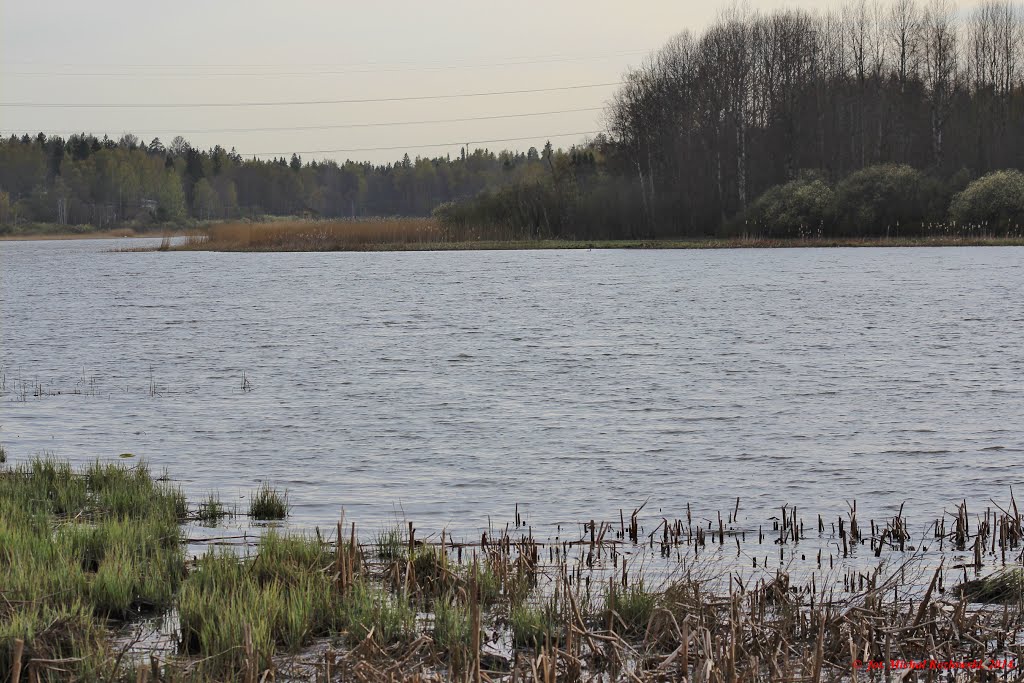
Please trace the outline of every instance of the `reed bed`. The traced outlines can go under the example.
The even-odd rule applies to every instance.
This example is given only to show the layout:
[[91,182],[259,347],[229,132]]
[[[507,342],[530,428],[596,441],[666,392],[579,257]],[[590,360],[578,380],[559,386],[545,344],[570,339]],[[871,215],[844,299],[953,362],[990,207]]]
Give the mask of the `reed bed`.
[[374,219],[339,221],[282,221],[263,223],[224,223],[211,226],[203,232],[191,234],[179,243],[163,242],[157,250],[268,251],[376,251],[399,250],[495,250],[538,249],[686,249],[875,247],[956,246],[1024,246],[1024,238],[1018,236],[1000,237],[978,234],[937,233],[918,237],[850,238],[811,237],[778,239],[750,235],[730,238],[622,240],[579,240],[568,238],[549,239],[531,238],[524,231],[498,226],[489,229],[444,227],[432,218],[380,218]]
[[[50,458],[0,471],[0,681],[186,680],[447,681],[679,681],[736,683],[744,681],[977,680],[1024,655],[1024,527],[1014,499],[969,513],[965,503],[913,530],[902,510],[890,518],[871,519],[851,503],[845,513],[827,520],[784,505],[773,518],[757,526],[740,519],[740,504],[711,520],[644,516],[644,505],[609,521],[583,521],[575,532],[541,540],[522,519],[469,541],[420,534],[412,522],[383,529],[368,543],[360,543],[356,525],[341,518],[333,530],[299,534],[269,529],[251,546],[243,535],[233,548],[220,537],[207,553],[186,562],[180,524],[198,518],[177,489],[152,479],[145,465],[97,464],[79,471]],[[171,614],[175,641],[171,652],[140,650],[112,637],[113,627],[154,613]]]
[[329,221],[279,221],[264,223],[243,222],[215,224],[207,228],[204,235],[190,235],[181,245],[167,247],[171,249],[196,249],[226,251],[333,251],[370,250],[386,245],[406,245],[431,244],[446,241],[447,235],[432,218],[392,218],[380,219]]

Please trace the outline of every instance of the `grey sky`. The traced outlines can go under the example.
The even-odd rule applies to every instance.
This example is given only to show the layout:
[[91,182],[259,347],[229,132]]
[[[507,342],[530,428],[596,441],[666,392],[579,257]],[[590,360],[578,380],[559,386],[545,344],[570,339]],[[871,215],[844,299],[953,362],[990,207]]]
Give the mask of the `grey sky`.
[[[0,102],[134,103],[292,101],[381,98],[545,88],[617,81],[626,68],[682,30],[704,28],[730,1],[687,2],[662,0],[565,2],[464,0],[377,2],[182,0],[175,2],[0,0]],[[453,123],[307,130],[298,127],[477,117],[602,107],[614,87],[457,99],[300,106],[216,108],[0,108],[0,133],[35,131],[109,133],[113,138],[134,131],[147,141],[158,134],[166,144],[177,132],[202,149],[218,143],[244,154],[301,152],[304,157],[390,161],[401,157],[403,151],[389,150],[309,154],[310,150],[408,146],[450,142],[495,149],[539,147],[548,136],[601,129],[602,112],[590,111]],[[754,10],[787,6],[820,10],[830,4],[819,0],[750,2]],[[411,155],[457,154],[460,144],[408,149]],[[185,130],[285,127],[275,131],[189,132]],[[555,146],[571,144],[582,136],[552,137]],[[483,144],[478,141],[526,136],[534,139]]]

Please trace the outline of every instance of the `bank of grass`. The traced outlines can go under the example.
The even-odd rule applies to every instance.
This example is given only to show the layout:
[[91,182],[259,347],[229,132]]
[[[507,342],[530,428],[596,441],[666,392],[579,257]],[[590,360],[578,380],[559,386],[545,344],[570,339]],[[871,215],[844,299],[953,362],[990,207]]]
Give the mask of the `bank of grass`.
[[0,646],[0,681],[13,667],[15,640],[23,641],[22,664],[26,667],[34,661],[64,661],[60,666],[37,669],[41,680],[98,680],[112,676],[115,662],[105,627],[110,621],[166,611],[186,574],[179,522],[183,520],[184,500],[179,490],[154,482],[144,463],[133,467],[96,463],[76,472],[65,462],[43,458],[0,472]]
[[753,236],[729,238],[678,239],[590,240],[560,239],[522,239],[522,232],[497,227],[491,230],[454,230],[446,228],[432,218],[382,218],[376,219],[336,221],[278,221],[263,223],[223,223],[210,226],[201,234],[194,234],[169,250],[193,250],[253,252],[276,251],[409,251],[518,250],[557,249],[690,249],[779,248],[990,246],[1024,246],[1024,238],[972,236],[941,234],[926,237],[770,239]]

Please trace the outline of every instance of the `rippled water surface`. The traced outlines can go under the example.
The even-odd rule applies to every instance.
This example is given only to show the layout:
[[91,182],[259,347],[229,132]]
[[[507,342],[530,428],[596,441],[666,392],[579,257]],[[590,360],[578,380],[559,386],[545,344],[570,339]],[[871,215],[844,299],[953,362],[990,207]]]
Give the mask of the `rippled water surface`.
[[516,504],[537,524],[617,516],[649,499],[648,510],[678,516],[689,501],[700,510],[732,509],[738,496],[745,511],[768,511],[786,503],[821,512],[845,509],[845,500],[885,515],[905,501],[912,517],[933,516],[963,497],[980,505],[1024,489],[1024,273],[1021,248],[267,254],[109,252],[121,242],[0,242],[0,332],[3,372],[0,439],[14,461],[47,451],[77,463],[131,451],[179,481],[193,498],[215,489],[234,500],[266,478],[289,489],[298,524],[331,524],[340,510],[371,528],[400,513],[429,529],[449,528],[467,533],[512,516]]

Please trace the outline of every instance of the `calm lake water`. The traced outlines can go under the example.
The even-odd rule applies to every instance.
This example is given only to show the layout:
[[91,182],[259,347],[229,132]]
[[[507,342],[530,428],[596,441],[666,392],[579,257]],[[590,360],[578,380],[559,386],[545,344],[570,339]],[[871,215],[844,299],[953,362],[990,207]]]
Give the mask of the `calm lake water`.
[[216,489],[226,501],[243,500],[262,479],[289,488],[296,525],[332,525],[342,508],[365,529],[404,515],[424,529],[448,528],[466,534],[513,518],[516,503],[535,525],[614,518],[648,500],[650,515],[685,515],[687,501],[707,516],[740,504],[755,525],[784,503],[812,512],[845,511],[847,500],[881,518],[906,502],[911,520],[933,517],[964,497],[976,508],[1024,490],[1024,250],[1012,248],[270,254],[109,252],[135,241],[0,242],[0,330],[3,395],[0,399],[0,439],[14,462],[45,452],[79,463],[129,452],[168,472],[194,499]]

